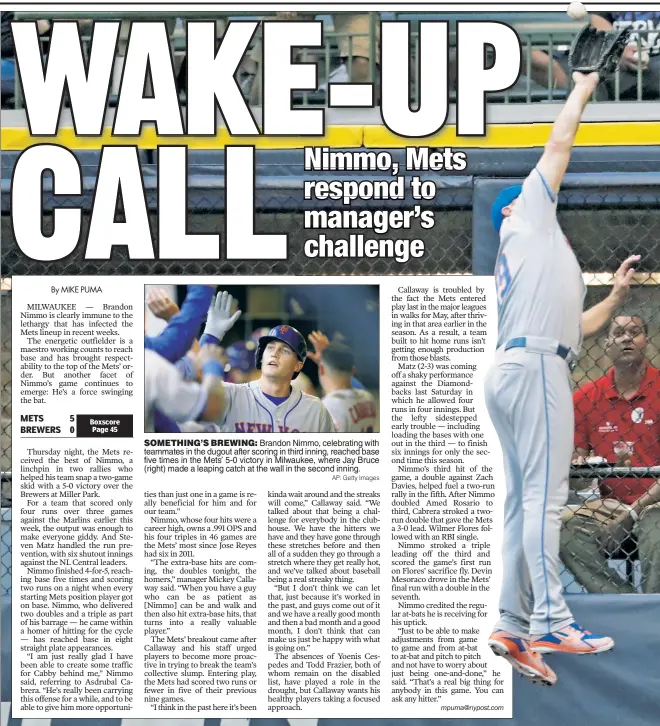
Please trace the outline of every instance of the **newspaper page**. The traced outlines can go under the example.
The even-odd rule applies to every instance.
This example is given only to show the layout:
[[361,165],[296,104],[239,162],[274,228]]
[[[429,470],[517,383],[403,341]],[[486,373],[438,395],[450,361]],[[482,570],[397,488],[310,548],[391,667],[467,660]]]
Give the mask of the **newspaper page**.
[[[3,639],[12,719],[280,719],[523,718],[535,706],[513,705],[512,676],[523,675],[522,703],[534,703],[533,683],[554,686],[563,673],[554,651],[583,655],[611,650],[613,638],[585,630],[569,593],[590,591],[589,560],[608,568],[634,523],[650,522],[658,496],[652,484],[610,506],[594,467],[572,398],[585,340],[608,333],[605,354],[632,355],[648,328],[640,312],[620,313],[639,277],[637,246],[603,260],[600,278],[582,274],[586,240],[569,235],[600,218],[607,205],[625,210],[653,209],[652,150],[633,157],[628,181],[598,177],[588,147],[615,145],[619,130],[602,121],[613,100],[604,70],[588,67],[588,53],[610,54],[610,67],[637,67],[638,95],[657,57],[643,30],[572,4],[549,19],[535,12],[481,14],[305,6],[301,8],[152,6],[148,10],[51,8],[3,11],[2,232],[3,456]],[[653,476],[654,461],[632,459],[636,444],[626,441],[624,454],[598,460],[609,476]],[[653,447],[655,420],[637,403],[631,420],[645,423]],[[583,507],[605,528],[586,541]],[[640,554],[643,593],[651,593],[649,556]],[[583,65],[574,73],[578,34]],[[538,36],[552,19],[549,44]],[[558,217],[558,203],[579,209]]]

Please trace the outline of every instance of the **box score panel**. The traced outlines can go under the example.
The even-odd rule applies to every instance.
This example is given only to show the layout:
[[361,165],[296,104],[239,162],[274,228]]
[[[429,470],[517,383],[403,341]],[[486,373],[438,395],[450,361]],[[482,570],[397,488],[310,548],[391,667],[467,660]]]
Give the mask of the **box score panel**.
[[21,414],[19,431],[22,437],[40,438],[58,436],[65,438],[73,437],[78,438],[131,438],[133,434],[133,416],[128,414],[109,415],[69,414],[66,424],[46,422],[46,416],[39,414]]

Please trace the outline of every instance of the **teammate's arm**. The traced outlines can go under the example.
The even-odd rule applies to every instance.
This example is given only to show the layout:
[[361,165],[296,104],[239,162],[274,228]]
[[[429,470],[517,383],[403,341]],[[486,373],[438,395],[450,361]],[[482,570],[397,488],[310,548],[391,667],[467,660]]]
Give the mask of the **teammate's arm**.
[[[314,348],[314,351],[308,351],[308,358],[315,362],[318,366],[320,362],[322,352],[329,344],[329,338],[322,331],[313,331],[308,337],[308,339]],[[366,390],[366,388],[356,376],[351,376],[351,387],[355,389]]]
[[583,312],[582,317],[582,330],[583,338],[593,336],[610,323],[617,309],[625,300],[629,292],[630,286],[635,270],[633,266],[640,259],[640,255],[632,255],[625,260],[615,273],[613,285],[611,292],[605,299]]
[[[152,314],[157,318],[164,320],[167,324],[174,317],[180,313],[179,307],[169,296],[164,288],[151,288],[147,294],[147,305]],[[175,364],[186,380],[197,380],[196,372],[192,370],[190,359],[185,356],[178,360]],[[190,351],[194,353],[198,352],[200,347],[197,339],[194,339],[191,345]]]
[[584,110],[589,99],[599,81],[598,73],[583,74],[579,73],[573,73],[574,86],[554,123],[550,137],[537,167],[552,192],[556,196],[559,190],[569,162],[575,138]]
[[149,388],[148,398],[153,402],[153,407],[174,422],[182,422],[199,419],[209,421],[216,420],[221,414],[225,404],[225,398],[222,382],[223,365],[219,360],[219,349],[207,352],[202,384],[183,380],[174,366],[159,355],[152,355],[149,379],[144,386]]
[[200,340],[200,345],[210,344],[211,345],[218,345],[222,340],[227,332],[235,323],[241,315],[241,310],[233,311],[234,305],[234,299],[226,290],[218,293],[209,308],[204,332]]
[[158,336],[145,336],[144,341],[145,348],[153,350],[167,360],[173,363],[183,357],[189,350],[208,311],[209,305],[212,299],[215,286],[211,285],[189,285],[186,296],[179,313],[171,318],[166,328]]
[[197,360],[202,372],[201,388],[207,393],[207,404],[202,414],[198,419],[206,421],[219,421],[226,405],[226,396],[223,382],[224,368],[221,349],[217,346],[211,345],[203,345],[198,353]]
[[327,335],[321,331],[313,331],[307,338],[315,350],[308,350],[307,357],[318,365],[320,361],[322,353],[329,344],[329,339]]
[[178,423],[163,414],[157,409],[153,409],[153,417],[154,433],[181,433],[181,429]]

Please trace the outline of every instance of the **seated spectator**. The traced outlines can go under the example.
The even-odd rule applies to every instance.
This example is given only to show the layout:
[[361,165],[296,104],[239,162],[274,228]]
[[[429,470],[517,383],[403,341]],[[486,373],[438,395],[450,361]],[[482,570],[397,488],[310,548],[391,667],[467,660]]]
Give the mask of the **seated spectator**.
[[343,433],[353,432],[366,433],[378,432],[379,428],[377,408],[374,398],[355,377],[356,370],[353,352],[348,346],[340,342],[330,342],[327,336],[319,330],[310,334],[309,339],[315,350],[307,355],[318,364],[319,372],[319,382],[323,390],[323,403],[332,417],[336,431]]
[[[590,13],[590,23],[599,30],[609,30],[613,28],[632,28],[635,32],[631,34],[629,46],[624,50],[620,63],[619,88],[618,98],[625,100],[637,100],[638,68],[641,66],[642,100],[655,100],[660,98],[660,29],[660,12],[640,11],[607,12]],[[610,77],[606,82],[610,99],[616,99],[615,77]],[[638,41],[643,51],[638,54]]]
[[[545,88],[551,87],[554,89],[568,89],[569,85],[569,77],[567,72],[568,66],[567,53],[554,56],[551,61],[547,52],[538,48],[532,48],[530,54],[531,58],[530,67],[530,76],[533,81]],[[550,84],[550,67],[552,64],[552,84]],[[560,57],[564,64],[560,63]]]
[[[581,387],[574,394],[576,463],[582,463],[590,453],[617,465],[644,467],[660,464],[660,372],[646,361],[648,333],[646,324],[640,316],[615,316],[608,333],[605,350],[613,365],[604,376]],[[660,593],[660,483],[651,478],[611,478],[600,481],[600,499],[586,502],[577,508],[567,508],[561,535],[561,558],[578,582],[590,592],[605,593],[631,593],[635,588],[608,565],[608,559],[626,544],[637,544],[642,574],[642,590],[646,593]],[[572,480],[571,487],[579,488]]]
[[[369,81],[371,52],[375,52],[378,61],[380,24],[377,19],[375,27],[377,49],[370,48],[370,13],[333,13],[332,18],[335,33],[339,34],[337,41],[342,64],[332,73],[326,68],[330,83],[347,82],[361,83]],[[243,84],[243,91],[253,104],[259,103],[261,93],[259,75],[262,59],[262,45],[259,39],[250,54],[250,58],[254,63],[254,75]],[[315,20],[316,13],[283,11],[275,13],[274,20]],[[347,69],[350,65],[350,77]]]
[[[14,12],[0,12],[0,19],[1,43],[1,54],[3,59],[15,58],[16,54],[11,24],[14,20]],[[37,20],[37,31],[40,36],[46,34],[50,29],[50,21],[46,20]]]
[[[1,38],[1,54],[2,58],[1,69],[1,92],[3,101],[14,95],[16,78],[16,65],[15,58],[16,52],[11,25],[14,20],[14,12],[0,12]],[[41,36],[47,33],[50,29],[50,22],[47,20],[37,20],[37,32]]]

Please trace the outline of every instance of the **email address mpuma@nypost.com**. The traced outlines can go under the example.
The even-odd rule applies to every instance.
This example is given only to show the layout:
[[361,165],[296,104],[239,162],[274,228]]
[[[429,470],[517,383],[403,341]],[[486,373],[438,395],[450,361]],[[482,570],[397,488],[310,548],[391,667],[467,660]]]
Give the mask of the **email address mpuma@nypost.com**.
[[466,705],[462,706],[445,704],[440,706],[440,709],[446,711],[502,711],[506,709],[503,705]]

